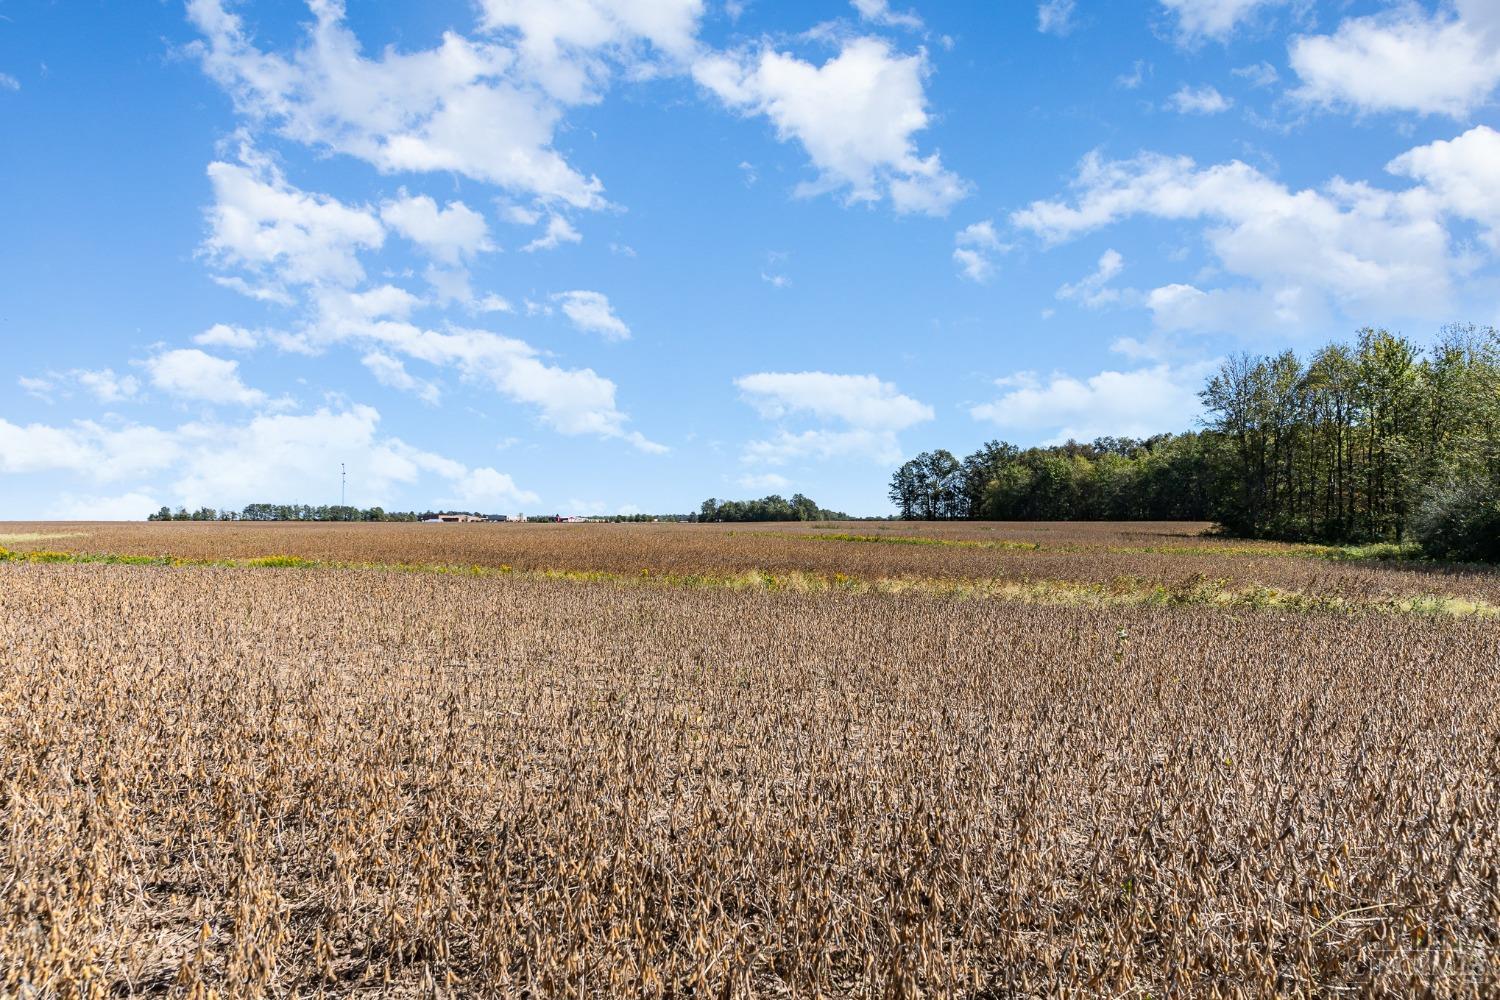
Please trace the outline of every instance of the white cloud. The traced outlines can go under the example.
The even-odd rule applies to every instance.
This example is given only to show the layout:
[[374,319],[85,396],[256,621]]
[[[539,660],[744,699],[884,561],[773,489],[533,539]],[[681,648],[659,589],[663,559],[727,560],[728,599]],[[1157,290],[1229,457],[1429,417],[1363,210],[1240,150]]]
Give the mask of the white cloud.
[[0,73],[0,90],[9,90],[17,93],[21,88],[20,81],[15,77],[6,73]]
[[362,292],[350,292],[343,289],[319,289],[314,297],[315,304],[324,315],[340,319],[354,319],[370,321],[388,318],[403,319],[422,301],[404,288],[388,284],[367,289]]
[[834,461],[852,458],[861,458],[877,464],[890,464],[900,459],[902,451],[895,432],[860,429],[845,430],[825,429],[810,429],[799,432],[780,430],[772,438],[752,441],[746,445],[742,457],[747,463],[777,466],[800,460]]
[[132,375],[117,375],[110,367],[98,371],[76,370],[70,373],[80,385],[102,402],[108,403],[124,401],[136,396],[139,389],[139,381]]
[[534,208],[501,201],[500,205],[502,217],[507,221],[514,224],[527,226],[534,225],[541,219],[543,213]]
[[365,277],[357,252],[382,246],[385,233],[378,219],[368,210],[350,207],[330,196],[305,193],[290,185],[270,160],[244,144],[239,163],[211,162],[207,170],[214,189],[215,203],[208,213],[211,230],[203,248],[217,265],[237,265],[270,280],[306,285],[327,284],[354,285]]
[[411,375],[400,360],[382,352],[373,351],[362,357],[361,362],[381,384],[404,392],[410,392],[429,404],[434,404],[439,401],[441,393],[439,387],[433,382],[417,378]]
[[732,109],[769,118],[782,141],[797,140],[807,152],[820,177],[797,188],[805,197],[842,189],[850,202],[874,202],[888,197],[896,211],[941,215],[968,192],[965,181],[943,168],[939,154],[920,155],[913,137],[929,125],[923,81],[927,70],[924,55],[897,55],[888,43],[872,36],[844,40],[840,53],[820,66],[770,48],[704,56],[693,67],[694,78]]
[[872,375],[847,375],[819,372],[769,373],[746,375],[734,381],[744,397],[763,418],[780,421],[799,416],[814,418],[828,425],[799,432],[783,429],[770,439],[752,442],[745,447],[745,461],[777,465],[799,458],[836,458],[859,454],[884,463],[900,456],[897,432],[933,418],[933,408],[900,393],[895,386]]
[[[519,70],[517,51],[506,45],[473,41],[449,31],[437,47],[407,54],[388,47],[376,60],[364,57],[357,39],[344,23],[341,0],[309,0],[314,18],[298,48],[286,55],[257,49],[239,17],[226,11],[221,0],[189,0],[189,16],[205,38],[193,48],[207,72],[231,94],[242,114],[270,124],[289,139],[355,156],[385,171],[451,171],[526,195],[588,209],[604,205],[601,182],[576,172],[552,146],[562,107],[532,86],[532,77]],[[496,8],[542,5],[496,4]]]
[[260,344],[261,336],[254,331],[245,328],[219,323],[193,337],[194,342],[202,346],[219,347],[238,350],[251,350]]
[[1206,84],[1195,88],[1185,85],[1168,98],[1167,103],[1168,107],[1180,113],[1186,114],[1209,115],[1221,113],[1229,109],[1233,102],[1211,85]]
[[237,275],[210,275],[210,281],[257,301],[267,302],[290,306],[296,301],[286,290],[279,287],[254,284]]
[[470,471],[459,462],[411,447],[398,439],[378,437],[379,413],[371,406],[355,405],[342,410],[321,409],[305,415],[259,415],[244,425],[188,424],[174,432],[184,451],[179,478],[169,487],[186,507],[202,505],[239,507],[250,502],[308,500],[337,495],[340,463],[347,466],[351,502],[361,506],[385,503],[396,485],[419,483],[427,473],[456,484],[468,477]]
[[1176,17],[1179,37],[1184,42],[1191,43],[1205,37],[1221,40],[1226,38],[1241,24],[1248,20],[1263,8],[1280,5],[1287,0],[1161,0],[1161,5]]
[[442,209],[427,195],[408,196],[403,189],[399,198],[382,203],[379,215],[385,224],[420,246],[440,262],[455,266],[466,258],[493,249],[484,217],[459,201],[451,201]]
[[1487,126],[1478,126],[1452,140],[1438,141],[1412,149],[1393,160],[1387,167],[1390,172],[1422,182],[1448,214],[1480,223],[1486,229],[1485,238],[1491,249],[1500,250],[1500,132]]
[[952,257],[966,278],[982,284],[992,276],[995,268],[995,257],[1011,248],[1000,240],[992,222],[987,219],[965,227],[955,235],[955,247]]
[[492,313],[496,312],[511,313],[515,311],[511,302],[498,294],[490,293],[476,301],[473,305],[474,310],[479,313]]
[[1201,168],[1188,158],[1146,153],[1127,161],[1107,161],[1094,152],[1085,158],[1073,183],[1073,201],[1038,201],[1011,216],[1014,224],[1054,244],[1136,215],[1207,224],[1203,234],[1225,273],[1248,284],[1204,292],[1187,285],[1166,286],[1147,300],[1160,319],[1172,325],[1222,329],[1245,323],[1228,309],[1254,299],[1256,315],[1286,326],[1306,326],[1325,317],[1331,303],[1351,315],[1439,316],[1448,308],[1456,280],[1470,271],[1473,261],[1452,251],[1437,199],[1425,187],[1392,192],[1335,178],[1319,190],[1293,191],[1239,161]]
[[1302,83],[1292,94],[1307,103],[1362,112],[1409,111],[1463,118],[1487,102],[1500,83],[1500,11],[1491,0],[1458,0],[1454,7],[1430,13],[1416,6],[1402,5],[1382,14],[1345,19],[1332,35],[1294,36],[1289,45],[1290,64]]
[[66,472],[97,483],[170,472],[173,480],[158,487],[139,487],[119,497],[91,497],[65,503],[63,512],[90,517],[119,516],[140,519],[161,505],[153,496],[167,495],[183,506],[239,507],[252,502],[316,501],[337,494],[340,463],[347,465],[351,503],[386,505],[395,486],[421,483],[429,475],[446,482],[443,489],[473,504],[532,502],[536,496],[518,488],[508,476],[489,468],[469,469],[464,464],[377,434],[379,413],[369,406],[356,405],[340,410],[323,408],[305,415],[259,415],[242,424],[188,423],[168,431],[139,425],[113,431],[94,423],[78,422],[69,427],[17,426],[0,419],[0,471],[9,473]]
[[522,247],[523,252],[534,252],[538,250],[552,250],[564,243],[581,243],[582,236],[567,219],[555,215],[549,218],[545,233]]
[[518,488],[511,476],[489,467],[481,467],[469,471],[453,483],[456,496],[463,503],[488,508],[492,511],[496,508],[536,503],[539,499],[536,493]]
[[1062,36],[1070,34],[1075,27],[1076,0],[1044,0],[1037,7],[1037,26],[1040,33]]
[[557,99],[571,103],[593,100],[609,78],[609,59],[624,64],[631,76],[651,75],[650,56],[656,55],[676,65],[691,56],[703,8],[702,0],[478,0],[486,28],[513,33],[525,73]]
[[1087,441],[1105,435],[1142,437],[1165,431],[1185,431],[1201,410],[1197,393],[1210,366],[1204,363],[1180,367],[1161,365],[1129,371],[1104,371],[1082,379],[1058,372],[1045,379],[1026,371],[995,381],[1003,391],[996,400],[971,408],[971,417],[1016,432],[1045,434],[1047,443],[1060,443],[1069,439]]
[[137,397],[140,387],[139,380],[130,375],[118,375],[110,367],[99,370],[73,369],[63,372],[48,372],[45,377],[19,376],[17,381],[21,388],[31,394],[50,402],[54,393],[60,393],[65,396],[71,395],[70,387],[76,387],[85,391],[101,402],[112,403],[128,401]]
[[177,349],[164,352],[144,362],[154,387],[180,398],[223,404],[260,405],[267,400],[265,393],[245,385],[237,374],[238,362],[213,356],[196,349]]
[[645,452],[664,452],[666,448],[627,428],[628,418],[615,404],[616,384],[589,369],[568,369],[546,363],[538,351],[526,342],[486,331],[452,326],[443,333],[397,319],[370,319],[351,306],[347,298],[329,297],[320,300],[321,315],[308,333],[322,343],[349,342],[436,366],[453,368],[467,381],[488,384],[511,401],[535,407],[546,425],[563,434],[588,434],[624,440]]
[[1057,298],[1064,300],[1075,300],[1091,308],[1097,308],[1120,300],[1119,290],[1108,287],[1110,282],[1123,270],[1124,257],[1112,248],[1106,250],[1100,257],[1095,271],[1078,282],[1061,286],[1056,293]]
[[139,491],[133,491],[114,496],[81,496],[65,495],[61,497],[57,506],[48,512],[49,519],[77,521],[141,521],[158,510],[162,505],[150,495]]
[[30,394],[47,401],[51,402],[51,393],[55,390],[56,386],[54,379],[41,377],[25,376],[19,376],[16,381],[22,389]]
[[1262,61],[1257,63],[1235,68],[1231,71],[1234,76],[1246,80],[1251,86],[1259,88],[1269,87],[1279,82],[1280,76],[1276,68],[1268,62]]
[[871,375],[846,375],[812,371],[791,373],[759,373],[736,378],[735,385],[763,417],[778,420],[798,412],[838,420],[856,427],[886,430],[900,430],[933,418],[933,408],[900,393],[896,386]]
[[563,314],[580,330],[599,334],[608,340],[619,340],[630,339],[631,330],[613,311],[607,296],[597,291],[573,290],[554,294],[551,298],[559,303]]
[[66,470],[99,481],[113,481],[161,470],[177,459],[180,449],[172,435],[153,428],[134,425],[113,429],[91,421],[77,421],[67,428],[39,424],[17,425],[0,418],[0,473],[29,473]]
[[912,11],[898,12],[891,10],[888,0],[850,0],[862,19],[880,25],[920,31],[924,26],[922,19]]

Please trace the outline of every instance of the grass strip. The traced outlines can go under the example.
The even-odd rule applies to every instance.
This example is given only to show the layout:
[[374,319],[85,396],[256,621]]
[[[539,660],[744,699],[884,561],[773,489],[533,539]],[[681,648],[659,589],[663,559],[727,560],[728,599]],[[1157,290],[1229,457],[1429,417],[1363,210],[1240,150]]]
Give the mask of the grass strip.
[[1252,558],[1318,558],[1333,561],[1422,561],[1416,546],[1390,543],[1338,546],[1306,543],[1262,544],[1251,542],[1241,544],[1231,543],[1219,546],[1180,544],[1149,546],[1094,546],[1079,544],[1049,544],[1003,540],[942,539],[923,536],[840,533],[823,532],[816,535],[790,532],[753,532],[749,534],[827,542],[914,545],[951,548],[1041,552],[1082,553],[1195,555]]
[[605,570],[517,569],[505,564],[497,566],[404,562],[385,563],[318,560],[282,554],[252,558],[199,560],[165,556],[54,552],[16,552],[0,547],[0,563],[152,566],[172,568],[207,568],[368,571],[479,577],[508,577],[565,582],[798,593],[848,593],[921,596],[960,600],[1001,600],[1032,604],[1089,607],[1209,607],[1230,610],[1274,611],[1310,614],[1395,614],[1445,618],[1500,618],[1500,606],[1480,600],[1428,593],[1400,597],[1356,599],[1255,585],[1233,586],[1229,580],[1198,577],[1173,585],[1138,577],[1119,577],[1107,583],[1045,579],[1009,580],[1001,578],[947,579],[924,577],[859,578],[847,574],[800,571],[674,574],[642,569],[636,574]]

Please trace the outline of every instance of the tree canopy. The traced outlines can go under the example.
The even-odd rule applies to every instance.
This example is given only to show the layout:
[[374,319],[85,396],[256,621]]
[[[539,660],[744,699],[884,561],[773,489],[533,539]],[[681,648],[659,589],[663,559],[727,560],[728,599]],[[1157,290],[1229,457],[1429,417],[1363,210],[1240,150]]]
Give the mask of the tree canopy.
[[1500,559],[1500,335],[1492,328],[1453,326],[1427,351],[1386,330],[1362,329],[1353,343],[1331,343],[1304,360],[1289,350],[1272,356],[1238,355],[1225,360],[1200,392],[1206,414],[1202,429],[1141,439],[1109,438],[1024,449],[994,440],[960,461],[945,450],[923,452],[897,469],[890,482],[890,499],[906,519],[1089,520],[1213,519],[1230,533],[1252,537],[1339,542],[1416,539],[1431,553],[1451,558]]
[[805,521],[848,520],[849,515],[819,507],[814,501],[799,492],[789,500],[775,494],[757,500],[737,501],[721,501],[711,497],[700,505],[698,520],[704,522]]

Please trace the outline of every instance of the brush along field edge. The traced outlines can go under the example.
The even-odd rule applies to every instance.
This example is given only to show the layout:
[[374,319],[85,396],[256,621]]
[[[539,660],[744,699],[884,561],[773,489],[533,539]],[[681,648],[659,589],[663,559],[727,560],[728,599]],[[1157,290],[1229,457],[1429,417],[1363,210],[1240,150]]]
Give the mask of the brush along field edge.
[[[810,593],[833,590],[933,598],[1009,601],[1045,605],[1111,607],[1146,606],[1204,606],[1224,609],[1308,613],[1368,613],[1490,618],[1500,617],[1500,604],[1434,593],[1367,599],[1311,594],[1299,590],[1252,585],[1235,587],[1225,580],[1194,579],[1173,585],[1136,577],[1121,577],[1104,584],[1062,580],[983,578],[959,580],[901,576],[863,578],[841,573],[743,571],[734,573],[657,573],[645,568],[636,575],[604,570],[554,569],[520,569],[505,565],[495,566],[410,562],[366,562],[312,559],[288,555],[206,560],[164,556],[8,550],[0,546],[0,563],[77,564],[265,569],[346,570],[487,577],[504,576],[571,582],[646,585],[669,588],[718,588]],[[896,539],[833,536],[829,541],[892,541]],[[914,544],[994,545],[1011,543],[941,543],[923,539]]]

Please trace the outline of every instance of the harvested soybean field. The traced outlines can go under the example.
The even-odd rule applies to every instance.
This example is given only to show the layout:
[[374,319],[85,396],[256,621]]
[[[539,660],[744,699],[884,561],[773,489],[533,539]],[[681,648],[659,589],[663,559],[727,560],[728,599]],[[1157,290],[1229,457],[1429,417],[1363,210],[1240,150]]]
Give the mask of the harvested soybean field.
[[1474,568],[1366,560],[1338,551],[1203,538],[1201,525],[478,525],[53,524],[0,526],[0,996],[1027,997],[1496,996],[1500,985],[1500,577]]

